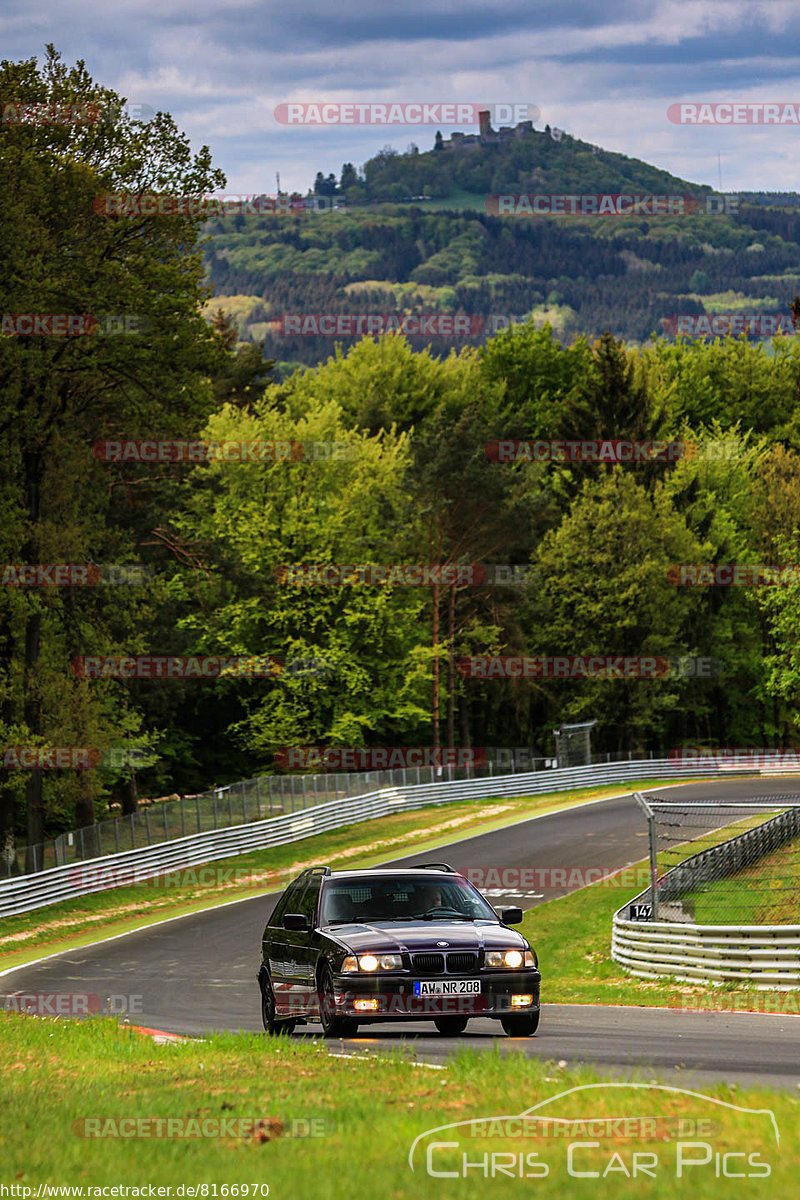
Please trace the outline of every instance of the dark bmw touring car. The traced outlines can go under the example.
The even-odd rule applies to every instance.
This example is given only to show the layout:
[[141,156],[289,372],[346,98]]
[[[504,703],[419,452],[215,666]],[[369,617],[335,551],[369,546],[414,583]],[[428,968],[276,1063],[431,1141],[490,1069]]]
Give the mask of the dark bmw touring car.
[[262,963],[259,973],[264,1029],[270,1033],[291,1032],[296,1025],[319,1020],[325,1037],[352,1036],[360,1025],[383,1021],[432,1020],[441,1034],[461,1034],[471,1017],[496,1018],[509,1036],[530,1036],[539,1023],[540,974],[536,954],[522,935],[508,927],[523,919],[519,907],[496,912],[468,880],[445,864],[436,863],[417,868],[333,872],[328,866],[306,869],[284,892],[267,923],[262,940]]

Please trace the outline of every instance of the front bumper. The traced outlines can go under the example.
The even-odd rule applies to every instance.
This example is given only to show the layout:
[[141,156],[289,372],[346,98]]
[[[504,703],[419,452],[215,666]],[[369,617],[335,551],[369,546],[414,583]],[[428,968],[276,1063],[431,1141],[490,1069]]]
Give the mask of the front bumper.
[[[440,996],[417,996],[414,992],[414,982],[452,982],[459,977],[401,974],[374,976],[363,974],[336,975],[333,980],[337,1016],[357,1018],[359,1022],[431,1019],[440,1016],[467,1016],[497,1018],[509,1015],[525,1015],[539,1010],[541,974],[537,968],[524,970],[482,972],[477,975],[460,977],[471,981],[480,980],[481,993]],[[512,996],[530,995],[531,1003],[524,1006],[513,1005]]]

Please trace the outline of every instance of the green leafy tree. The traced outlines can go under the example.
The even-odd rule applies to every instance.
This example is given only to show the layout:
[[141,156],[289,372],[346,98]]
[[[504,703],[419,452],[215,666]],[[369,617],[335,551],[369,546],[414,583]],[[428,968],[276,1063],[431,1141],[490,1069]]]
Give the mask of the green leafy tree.
[[[193,156],[188,141],[163,112],[147,123],[132,123],[115,93],[92,82],[82,62],[69,69],[51,45],[41,68],[34,59],[0,64],[0,94],[30,105],[96,105],[104,119],[89,124],[3,123],[0,127],[0,273],[3,314],[91,314],[98,323],[95,334],[81,336],[53,336],[41,326],[0,337],[0,431],[5,447],[3,492],[14,504],[7,523],[18,535],[9,562],[60,562],[82,542],[78,531],[59,529],[58,512],[45,506],[57,468],[53,458],[57,444],[66,439],[83,447],[82,471],[98,480],[103,476],[89,449],[107,428],[150,437],[171,426],[197,427],[211,407],[202,379],[222,351],[200,313],[206,294],[198,242],[203,215],[107,216],[104,195],[158,192],[195,196],[224,185],[224,175],[213,169],[206,146]],[[6,610],[0,645],[12,645],[11,661],[22,663],[14,723],[32,743],[40,743],[45,729],[43,670],[52,650],[44,643],[53,627],[47,610],[70,602],[31,591],[23,596],[23,626]],[[44,814],[42,770],[30,771],[26,787],[28,845],[43,841]],[[130,317],[137,331],[118,336],[119,317]],[[82,824],[94,819],[89,797],[77,814]],[[6,787],[0,806],[13,804]],[[0,823],[9,828],[8,812]]]
[[351,584],[330,586],[294,580],[293,567],[392,563],[393,532],[408,519],[406,477],[408,438],[391,430],[371,436],[350,426],[336,401],[304,390],[302,378],[290,381],[285,395],[272,387],[249,414],[226,407],[211,420],[205,434],[210,440],[295,444],[296,461],[215,464],[197,469],[191,503],[174,523],[176,532],[201,569],[175,576],[171,584],[172,597],[185,613],[178,623],[197,651],[263,656],[322,663],[323,671],[279,672],[274,679],[219,680],[220,695],[231,694],[239,716],[223,731],[263,764],[277,748],[307,744],[362,745],[377,737],[391,741],[424,718],[423,691],[428,673],[418,617],[425,600],[419,589]]
[[[619,466],[609,475],[587,483],[558,529],[546,535],[533,559],[528,652],[535,655],[581,655],[668,656],[698,652],[683,638],[699,599],[688,589],[678,589],[669,581],[668,568],[676,562],[701,562],[704,548],[673,509],[663,486],[649,492]],[[670,676],[662,678],[542,680],[537,686],[555,717],[568,720],[599,719],[601,744],[610,749],[642,749],[650,740],[663,738],[670,719],[682,701],[685,682]]]

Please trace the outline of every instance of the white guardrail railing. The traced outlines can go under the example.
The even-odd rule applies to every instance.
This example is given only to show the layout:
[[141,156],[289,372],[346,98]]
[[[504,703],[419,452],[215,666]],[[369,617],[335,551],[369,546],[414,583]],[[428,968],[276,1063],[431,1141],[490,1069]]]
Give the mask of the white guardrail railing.
[[[368,819],[453,801],[525,796],[645,779],[726,778],[735,772],[714,762],[679,763],[666,759],[648,759],[403,787],[386,787],[361,796],[330,801],[300,811],[242,825],[200,833],[128,851],[43,870],[38,873],[0,880],[0,918],[115,887],[114,880],[142,882],[169,872],[296,841]],[[739,774],[759,774],[750,767],[742,767]]]
[[[697,923],[627,919],[632,907],[652,901],[650,887],[621,906],[612,919],[612,958],[631,975],[652,979],[667,976],[680,982],[745,983],[759,990],[800,988],[800,925],[701,925]],[[759,846],[751,843],[761,837],[767,854],[772,842],[778,844],[797,836],[800,811],[795,806],[773,818],[668,870],[655,891],[659,904],[692,889],[692,877],[697,882],[703,878],[707,859],[719,859],[715,879],[728,859],[728,874],[757,859]]]

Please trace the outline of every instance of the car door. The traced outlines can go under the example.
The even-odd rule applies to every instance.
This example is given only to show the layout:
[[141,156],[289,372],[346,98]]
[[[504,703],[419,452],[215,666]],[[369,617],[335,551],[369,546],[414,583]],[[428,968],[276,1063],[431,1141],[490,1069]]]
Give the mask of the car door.
[[309,926],[308,930],[283,930],[287,948],[287,961],[291,964],[289,984],[287,994],[293,1015],[315,1014],[317,1010],[316,981],[315,972],[318,949],[318,939],[315,933],[321,878],[318,874],[309,875],[301,896],[293,900],[285,911],[300,914],[306,917]]
[[263,938],[263,959],[268,968],[275,998],[276,1014],[285,1014],[288,1010],[290,1001],[289,997],[293,978],[292,971],[292,950],[288,941],[290,934],[283,926],[283,917],[286,912],[294,912],[304,889],[305,879],[300,879],[291,884],[278,903],[269,920]]

